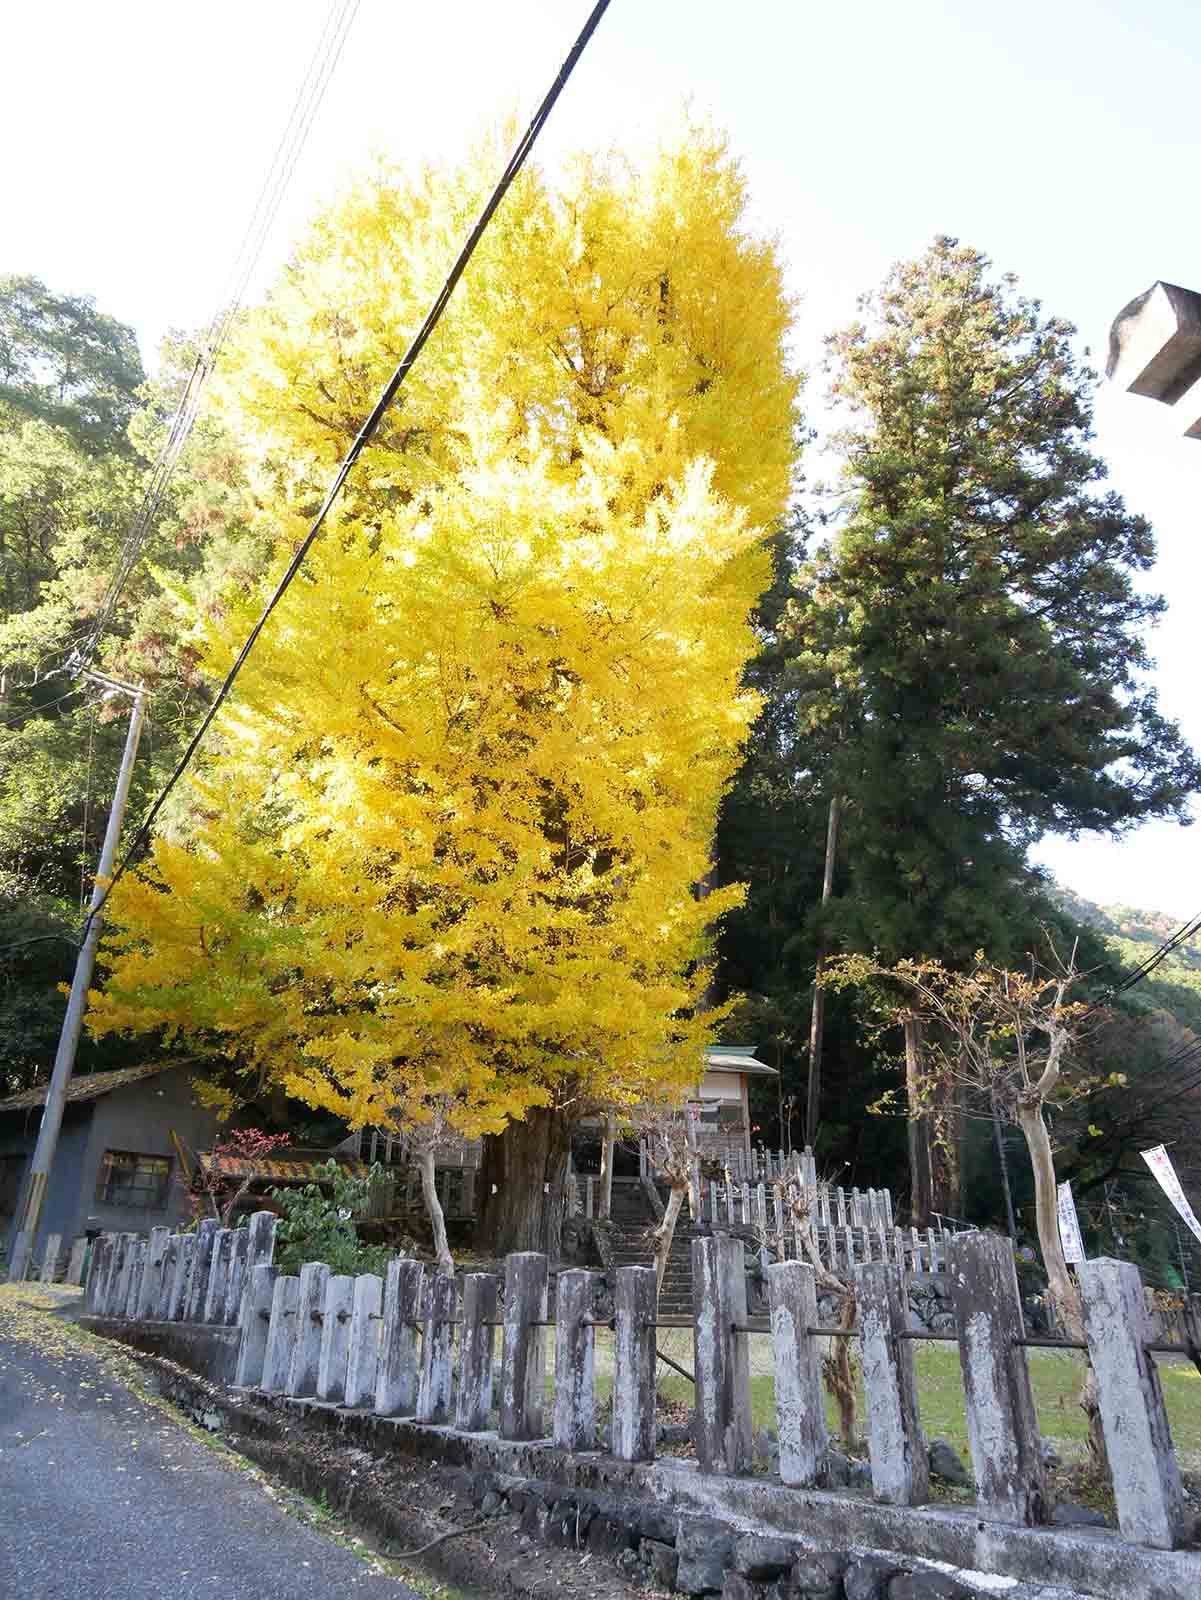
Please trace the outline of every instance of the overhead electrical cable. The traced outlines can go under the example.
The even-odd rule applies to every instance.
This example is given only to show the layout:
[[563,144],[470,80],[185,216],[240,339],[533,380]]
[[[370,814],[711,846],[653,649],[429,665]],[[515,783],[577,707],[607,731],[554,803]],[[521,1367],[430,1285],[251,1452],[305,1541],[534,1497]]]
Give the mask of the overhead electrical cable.
[[224,678],[214,698],[166,783],[157,795],[104,892],[91,909],[81,931],[81,941],[150,834],[153,823],[195,755],[205,735],[213,723],[264,628],[296,576],[365,446],[369,443],[438,324],[455,289],[493,217],[525,162],[611,0],[597,0],[584,26],[529,125],[517,145],[416,334],[342,460],[313,521]]
[[232,328],[284,196],[359,7],[360,0],[334,0],[253,209],[219,305],[202,340],[146,486],[140,506],[127,535],[87,640],[70,655],[71,667],[87,666],[94,658],[122,592],[138,562],[183,449],[198,415],[204,382],[215,365]]

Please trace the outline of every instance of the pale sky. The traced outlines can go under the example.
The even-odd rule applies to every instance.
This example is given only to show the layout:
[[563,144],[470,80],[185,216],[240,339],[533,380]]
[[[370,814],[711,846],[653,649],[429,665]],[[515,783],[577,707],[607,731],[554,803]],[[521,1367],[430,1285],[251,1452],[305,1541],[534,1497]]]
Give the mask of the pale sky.
[[[543,162],[580,147],[645,141],[686,102],[727,129],[745,165],[759,223],[782,237],[793,289],[803,297],[796,355],[812,376],[808,407],[819,415],[821,336],[850,318],[857,294],[875,285],[893,261],[917,254],[940,231],[986,251],[1050,311],[1072,319],[1101,362],[1113,314],[1158,278],[1201,289],[1201,145],[1195,110],[1201,55],[1201,7],[1170,0],[1013,0],[1002,8],[955,0],[741,0],[614,0],[538,146]],[[57,290],[92,293],[103,309],[135,325],[148,361],[164,329],[205,324],[217,306],[251,209],[328,10],[327,0],[210,0],[202,8],[157,0],[59,0],[53,7],[7,6],[0,27],[7,67],[0,128],[5,167],[0,210],[0,271],[35,273]],[[512,110],[527,118],[590,9],[588,0],[451,0],[434,7],[397,0],[364,0],[265,255],[257,287],[267,282],[320,198],[377,152],[412,160],[458,155],[482,125]],[[1184,441],[1168,408],[1101,388],[1097,444],[1127,502],[1153,520],[1161,546],[1154,582],[1172,606],[1153,638],[1161,706],[1201,745],[1196,660],[1200,441]],[[1044,845],[1037,856],[1081,894],[1186,916],[1201,909],[1201,832],[1159,823],[1116,843],[1096,836]]]

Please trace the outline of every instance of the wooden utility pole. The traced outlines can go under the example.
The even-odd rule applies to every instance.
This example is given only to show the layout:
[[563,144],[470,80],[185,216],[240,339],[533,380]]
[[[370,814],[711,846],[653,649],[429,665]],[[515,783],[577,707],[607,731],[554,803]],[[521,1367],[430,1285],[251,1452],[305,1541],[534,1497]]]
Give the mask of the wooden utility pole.
[[20,1209],[9,1272],[12,1281],[23,1281],[28,1271],[59,1136],[68,1086],[71,1079],[102,923],[98,913],[113,866],[146,707],[146,691],[115,685],[134,696],[127,737],[95,880],[86,931],[79,953],[33,1158]]
[[[824,934],[816,957],[811,1016],[805,1131],[805,1144],[811,1148],[815,1145],[820,1117],[821,1065],[824,1021],[824,990],[819,981],[825,954]],[[823,910],[831,898],[842,804],[841,796],[836,794],[830,798],[821,902]]]

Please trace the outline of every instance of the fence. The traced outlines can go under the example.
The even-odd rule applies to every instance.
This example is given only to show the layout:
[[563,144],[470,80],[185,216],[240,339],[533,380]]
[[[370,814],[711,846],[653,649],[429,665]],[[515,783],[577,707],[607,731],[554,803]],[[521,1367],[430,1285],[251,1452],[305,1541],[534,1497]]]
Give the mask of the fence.
[[[245,1229],[229,1230],[205,1221],[195,1234],[103,1235],[93,1253],[85,1304],[97,1316],[239,1325],[236,1383],[270,1392],[317,1399],[471,1433],[496,1428],[504,1441],[550,1440],[565,1451],[595,1450],[598,1440],[594,1347],[598,1327],[615,1332],[611,1455],[624,1462],[651,1462],[655,1455],[656,1290],[654,1269],[629,1265],[616,1270],[613,1313],[597,1314],[603,1275],[578,1268],[558,1274],[555,1320],[548,1319],[550,1277],[546,1256],[526,1252],[507,1257],[504,1274],[433,1275],[416,1259],[393,1259],[384,1276],[338,1276],[316,1261],[287,1277],[272,1266],[275,1218],[258,1212]],[[858,1321],[851,1331],[819,1325],[816,1275],[810,1265],[789,1259],[767,1267],[770,1316],[760,1323],[748,1319],[744,1243],[721,1233],[693,1240],[694,1442],[701,1471],[738,1474],[753,1466],[748,1332],[772,1337],[781,1482],[798,1488],[821,1482],[828,1447],[822,1381],[822,1341],[839,1335],[860,1340],[872,1489],[877,1502],[918,1507],[929,1497],[927,1454],[918,1409],[913,1340],[945,1337],[959,1348],[980,1518],[1033,1526],[1047,1515],[1047,1489],[1026,1352],[1031,1345],[1086,1351],[1094,1367],[1121,1532],[1131,1542],[1171,1550],[1186,1538],[1185,1504],[1154,1355],[1172,1352],[1199,1357],[1201,1296],[1191,1297],[1174,1343],[1153,1335],[1137,1267],[1101,1258],[1080,1269],[1087,1340],[1075,1343],[1029,1337],[1025,1334],[1011,1244],[997,1236],[966,1232],[945,1241],[955,1329],[944,1336],[916,1333],[909,1324],[906,1272],[893,1261],[865,1262],[855,1266]],[[554,1400],[546,1415],[547,1329],[554,1329]],[[497,1334],[501,1344],[499,1394],[494,1393]]]

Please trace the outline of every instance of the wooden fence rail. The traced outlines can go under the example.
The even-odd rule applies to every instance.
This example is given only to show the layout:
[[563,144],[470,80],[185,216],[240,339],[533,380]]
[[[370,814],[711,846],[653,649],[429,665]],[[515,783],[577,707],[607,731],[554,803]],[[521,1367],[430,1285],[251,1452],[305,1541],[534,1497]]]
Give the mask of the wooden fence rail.
[[[297,1277],[279,1275],[273,1263],[275,1217],[259,1212],[245,1229],[183,1235],[102,1235],[93,1251],[85,1292],[88,1311],[109,1318],[207,1321],[239,1328],[238,1383],[469,1432],[495,1427],[503,1440],[553,1439],[563,1448],[587,1450],[596,1444],[595,1340],[597,1327],[613,1328],[613,1417],[609,1450],[620,1461],[649,1462],[655,1454],[654,1383],[658,1318],[650,1268],[619,1266],[610,1285],[615,1310],[597,1311],[604,1275],[576,1269],[558,1275],[556,1319],[549,1318],[547,1257],[529,1252],[508,1257],[503,1277],[471,1273],[461,1283],[409,1259],[394,1259],[383,1276],[339,1277],[321,1263],[308,1263]],[[1107,1259],[1086,1262],[1079,1275],[1085,1311],[1086,1343],[1029,1339],[1024,1330],[1012,1245],[996,1235],[968,1231],[944,1240],[955,1330],[941,1335],[958,1346],[979,1517],[996,1523],[1032,1526],[1048,1517],[1048,1492],[1027,1362],[1031,1342],[1087,1351],[1095,1371],[1121,1533],[1129,1542],[1174,1549],[1188,1536],[1186,1506],[1155,1360],[1166,1348],[1151,1326],[1137,1267]],[[917,1335],[908,1319],[908,1262],[892,1257],[855,1261],[858,1325],[851,1331],[818,1326],[817,1273],[804,1261],[781,1259],[767,1267],[769,1320],[748,1320],[745,1245],[738,1237],[719,1232],[693,1239],[694,1441],[701,1471],[741,1473],[752,1467],[748,1334],[762,1329],[773,1342],[780,1481],[801,1488],[823,1482],[827,1443],[821,1357],[825,1340],[838,1332],[860,1341],[872,1490],[879,1502],[919,1507],[929,1496],[929,1476],[912,1355]],[[1166,1347],[1188,1355],[1201,1343],[1201,1296],[1193,1296],[1182,1314],[1179,1339]],[[548,1329],[553,1329],[554,1404],[546,1409]],[[497,1337],[501,1348],[499,1393],[493,1393]]]

